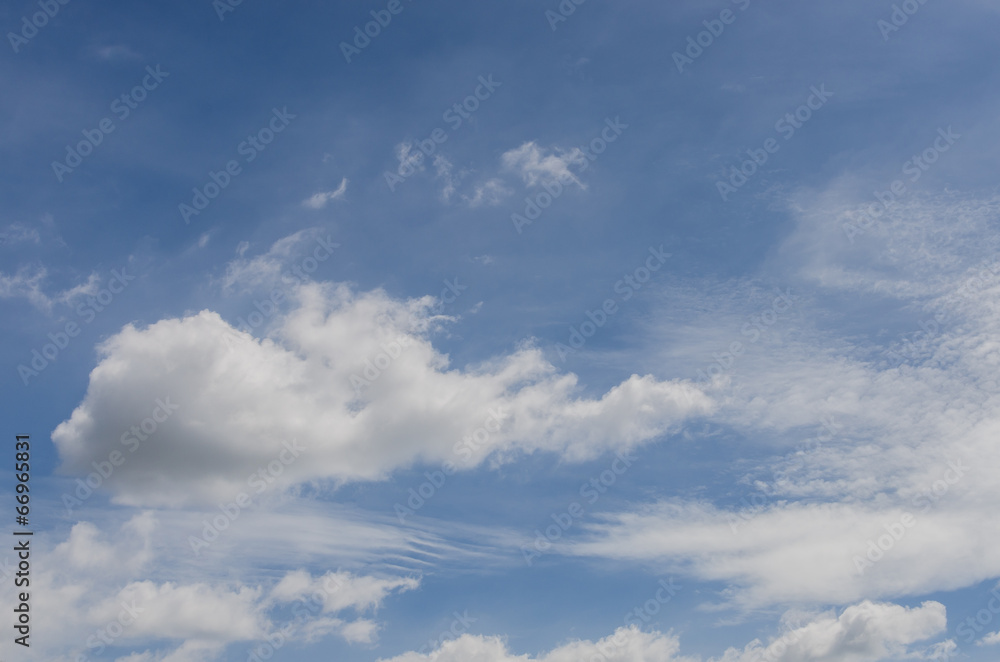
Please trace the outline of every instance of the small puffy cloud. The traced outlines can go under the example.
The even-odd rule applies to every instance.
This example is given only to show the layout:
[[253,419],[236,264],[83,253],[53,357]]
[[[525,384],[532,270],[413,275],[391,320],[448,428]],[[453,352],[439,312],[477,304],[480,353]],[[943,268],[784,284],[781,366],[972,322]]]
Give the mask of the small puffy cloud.
[[115,551],[114,547],[99,540],[99,530],[90,522],[80,522],[73,526],[68,539],[55,548],[56,553],[64,556],[71,567],[83,569],[106,566],[115,561]]
[[348,178],[343,178],[339,186],[336,190],[321,192],[315,194],[303,202],[303,206],[316,210],[324,208],[329,201],[340,199],[346,194],[348,183]]
[[[94,577],[118,576],[122,572],[138,572],[152,559],[152,535],[158,524],[152,513],[146,512],[137,515],[122,525],[120,530],[110,535],[103,534],[92,522],[79,522],[72,527],[67,539],[56,545],[51,553],[51,559],[63,570],[76,572],[85,572]],[[123,563],[122,558],[128,559]]]
[[374,622],[366,619],[361,619],[345,624],[339,629],[339,633],[344,639],[350,643],[367,644],[374,642],[376,638],[378,627]]
[[322,602],[322,611],[326,613],[352,609],[359,612],[378,608],[386,596],[395,591],[408,591],[419,587],[419,580],[412,578],[379,578],[371,576],[359,576],[346,572],[332,572],[316,578],[304,570],[289,572],[271,591],[269,598],[278,603],[286,603],[314,597]]
[[978,641],[977,645],[981,646],[992,645],[1000,644],[1000,631],[990,633],[985,636]]
[[315,641],[331,634],[337,634],[352,643],[372,643],[376,638],[379,627],[374,621],[362,618],[349,621],[327,615],[350,609],[359,612],[378,608],[386,596],[395,591],[406,591],[416,589],[420,582],[414,578],[379,578],[371,576],[359,576],[344,572],[329,573],[315,578],[305,570],[289,572],[272,590],[269,597],[269,603],[282,604],[297,602],[304,603],[316,616],[297,626],[295,635],[308,642]]
[[794,629],[767,645],[755,640],[741,651],[730,649],[718,662],[756,662],[763,659],[772,662],[869,662],[913,656],[908,646],[939,634],[946,629],[946,610],[942,604],[932,601],[924,602],[920,607],[908,608],[899,605],[866,601],[846,608],[839,616],[831,614],[820,617],[804,626]]
[[587,164],[587,158],[578,147],[568,151],[558,150],[554,153],[539,147],[533,140],[502,154],[501,161],[504,169],[518,173],[528,187],[550,185],[557,182],[563,185],[575,184],[582,189],[587,188],[571,170],[571,165],[584,169]]
[[487,181],[483,184],[475,187],[472,197],[466,199],[468,206],[475,208],[483,206],[496,206],[505,198],[513,193],[500,179],[492,178]]

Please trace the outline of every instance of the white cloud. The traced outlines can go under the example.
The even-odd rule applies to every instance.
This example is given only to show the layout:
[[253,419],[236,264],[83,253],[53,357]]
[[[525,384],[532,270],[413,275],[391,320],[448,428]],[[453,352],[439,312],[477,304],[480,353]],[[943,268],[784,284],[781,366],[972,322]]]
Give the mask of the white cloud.
[[345,624],[340,628],[339,633],[344,639],[350,643],[362,643],[366,644],[375,641],[377,633],[377,625],[372,621],[365,619],[360,619]]
[[36,244],[41,244],[41,236],[37,229],[28,227],[18,223],[15,223],[8,226],[0,234],[0,246],[5,245],[12,245],[20,243],[29,242]]
[[396,157],[399,163],[397,172],[402,173],[410,173],[404,176],[408,176],[414,172],[422,171],[425,169],[423,164],[426,156],[419,149],[414,151],[414,147],[413,143],[407,142],[403,142],[396,145]]
[[[302,571],[287,572],[282,579],[271,579],[252,566],[285,561],[287,556],[271,546],[247,565],[233,561],[247,556],[246,551],[208,560],[185,557],[189,550],[181,550],[185,531],[193,530],[200,515],[142,512],[119,526],[77,522],[64,540],[48,548],[44,536],[32,544],[32,585],[33,635],[26,660],[77,660],[77,652],[98,657],[111,644],[135,651],[122,659],[132,662],[184,662],[217,660],[227,646],[239,643],[251,648],[281,629],[292,640],[316,641],[332,635],[353,643],[375,642],[380,623],[357,615],[378,609],[390,595],[418,587],[417,577],[372,576],[344,571],[314,577]],[[364,546],[365,533],[349,526],[339,529],[335,516],[319,526],[334,527],[338,538],[346,532]],[[1,592],[0,607],[10,613],[16,593]],[[14,645],[9,638],[0,643],[0,655],[12,652]],[[5,559],[8,569],[12,564],[10,551]]]
[[[115,556],[119,550],[113,545],[100,541],[100,531],[90,522],[80,522],[73,526],[68,539],[54,548],[54,556],[65,561],[68,567],[75,568],[84,571],[92,571],[96,569],[108,569],[121,561]],[[152,516],[145,514],[126,524],[126,529],[134,529],[143,540],[142,549],[133,550],[128,563],[130,567],[137,569],[142,567],[150,558],[148,530],[152,524]]]
[[379,578],[371,576],[356,576],[348,572],[332,572],[316,578],[302,569],[287,574],[271,591],[270,599],[280,603],[287,603],[318,595],[321,600],[323,613],[338,612],[349,608],[360,612],[378,607],[386,596],[397,590],[414,590],[419,584],[419,580],[412,578]]
[[198,641],[186,641],[175,649],[157,652],[147,650],[141,653],[134,653],[117,659],[116,662],[210,662],[218,658],[224,646],[218,643]]
[[128,639],[176,639],[202,641],[235,641],[260,639],[266,630],[266,623],[258,608],[261,589],[247,587],[229,588],[201,583],[180,585],[169,582],[158,584],[151,581],[131,582],[114,595],[91,607],[91,620],[101,623],[108,623],[116,619],[122,610],[122,604],[135,605],[140,613],[128,630]]
[[50,312],[56,304],[71,304],[76,300],[82,297],[95,295],[99,291],[100,277],[95,273],[91,273],[86,281],[60,292],[50,295],[45,292],[43,286],[48,277],[48,270],[43,266],[33,267],[23,266],[13,275],[6,275],[0,271],[0,299],[7,298],[23,298],[27,300],[38,309],[44,312]]
[[[939,634],[946,626],[945,609],[940,603],[926,602],[917,608],[906,608],[898,605],[865,602],[846,608],[840,615],[825,614],[800,627],[794,628],[766,645],[757,639],[741,650],[731,648],[720,658],[710,658],[718,662],[871,662],[920,655],[909,649],[909,645]],[[468,634],[442,644],[438,649],[426,654],[411,652],[389,659],[384,662],[566,662],[588,660],[603,660],[607,662],[695,662],[701,658],[683,656],[678,636],[656,632],[644,632],[634,626],[620,628],[612,635],[598,641],[573,641],[536,657],[511,653],[503,638]]]
[[[826,235],[825,226],[837,228],[837,206],[824,218],[821,206],[805,216],[792,244],[819,260],[782,257],[778,267],[790,267],[821,287],[815,294],[802,281],[792,287],[802,296],[795,315],[779,316],[756,342],[740,326],[761,313],[751,307],[741,315],[707,314],[704,296],[682,309],[683,297],[670,295],[674,309],[661,337],[653,335],[650,353],[671,368],[681,363],[677,355],[704,357],[689,368],[661,372],[689,374],[712,363],[719,376],[712,382],[699,383],[718,405],[712,419],[742,435],[750,448],[738,466],[744,485],[735,493],[757,499],[756,506],[721,507],[709,501],[675,497],[637,507],[592,524],[585,540],[564,542],[563,550],[572,553],[651,563],[658,568],[727,584],[722,601],[745,607],[793,603],[839,604],[956,589],[1000,576],[1000,558],[982,551],[1000,546],[1000,532],[978,524],[990,518],[1000,491],[994,477],[1000,469],[1000,450],[994,442],[1000,430],[1000,268],[988,230],[995,217],[996,201],[946,197],[926,205],[901,203],[899,210],[911,223],[888,226],[860,259],[846,253],[847,238]],[[873,326],[891,323],[890,313],[909,318],[901,331],[865,334],[856,327],[844,338],[830,330],[838,319],[872,308],[883,313]],[[908,513],[916,523],[886,550],[870,549]],[[740,357],[715,360],[735,339],[744,345]],[[820,307],[832,292],[849,292],[858,299],[837,298],[837,307]],[[901,337],[918,338],[919,351],[905,350]],[[888,350],[902,352],[904,361],[889,360]]]
[[348,183],[348,178],[343,178],[339,186],[336,190],[321,192],[315,194],[303,202],[303,206],[316,210],[324,208],[329,201],[340,199],[346,194]]
[[[434,169],[434,179],[442,184],[440,198],[443,203],[450,204],[456,199],[471,208],[486,206],[496,206],[505,198],[513,193],[500,178],[491,178],[473,187],[471,195],[459,191],[460,184],[471,174],[469,170],[462,168],[456,168],[450,159],[439,153],[434,155],[430,162]],[[424,152],[414,149],[413,144],[404,142],[396,146],[396,155],[399,162],[398,172],[404,177],[410,177],[414,172],[424,172],[426,159]],[[538,165],[528,164],[527,169],[533,173],[537,172]],[[545,163],[542,167],[551,167],[552,163]]]
[[[228,294],[237,290],[248,291],[255,289],[265,290],[265,294],[270,294],[269,288],[280,283],[284,286],[302,279],[291,272],[282,273],[289,265],[293,258],[308,241],[311,247],[312,242],[320,241],[321,245],[337,248],[339,244],[333,242],[331,237],[327,236],[324,243],[318,228],[308,228],[277,240],[266,252],[251,258],[245,258],[250,246],[246,241],[239,243],[236,252],[238,257],[227,264],[225,273],[220,282],[221,289]],[[323,254],[330,253],[328,248]]]
[[520,146],[504,153],[500,159],[504,169],[518,173],[528,187],[551,185],[558,182],[562,185],[575,184],[582,189],[587,188],[570,169],[571,165],[584,169],[587,164],[587,158],[579,148],[574,148],[568,151],[557,150],[557,153],[551,153],[540,147],[534,142],[526,142]]
[[436,170],[435,178],[443,183],[441,194],[441,200],[446,204],[450,204],[457,194],[460,200],[470,208],[477,208],[483,206],[496,206],[505,198],[513,193],[499,178],[488,179],[485,183],[475,186],[471,198],[468,194],[458,192],[459,184],[471,173],[464,169],[455,172],[453,164],[443,155],[437,154],[432,162]]
[[416,589],[420,582],[414,578],[381,578],[370,576],[356,576],[346,572],[329,573],[317,578],[303,570],[288,573],[272,590],[269,598],[271,602],[282,604],[301,602],[318,615],[304,624],[298,624],[294,635],[308,642],[336,633],[351,643],[370,643],[375,640],[379,629],[377,624],[369,619],[359,618],[349,621],[325,615],[351,609],[359,613],[378,608],[386,597],[394,591],[404,591]]
[[976,644],[980,646],[1000,644],[1000,631],[990,633],[981,638]]
[[[1000,196],[979,198],[957,193],[933,194],[912,193],[895,201],[886,209],[871,195],[869,181],[853,176],[844,176],[820,191],[806,190],[796,195],[789,203],[789,209],[796,221],[795,229],[781,246],[781,256],[802,278],[815,283],[827,290],[873,294],[904,299],[939,296],[952,288],[957,277],[972,263],[994,256],[1000,246],[992,226],[1000,208]],[[874,206],[883,212],[873,223],[865,212]]]
[[756,662],[761,659],[770,662],[869,662],[915,656],[908,648],[913,643],[925,640],[944,631],[946,627],[946,615],[944,606],[936,602],[925,602],[920,607],[908,608],[893,604],[866,602],[846,608],[839,616],[832,614],[820,617],[808,624],[790,631],[765,646],[760,641],[754,641],[741,651],[730,649],[718,662]]
[[[136,578],[156,571],[153,564],[153,537],[159,525],[152,513],[140,513],[116,529],[101,533],[93,523],[79,522],[73,527],[67,539],[49,549],[33,545],[32,555],[36,563],[32,573],[34,626],[30,659],[55,660],[58,653],[87,650],[89,655],[100,654],[110,641],[122,645],[134,645],[153,640],[187,639],[194,645],[199,641],[215,649],[228,641],[258,637],[266,621],[255,603],[261,589],[242,586],[208,585],[204,583],[184,584]],[[3,594],[0,598],[3,608],[9,612],[14,595]]]
[[[180,319],[167,319],[142,329],[130,325],[104,343],[84,401],[52,434],[68,471],[87,473],[93,461],[105,460],[127,430],[148,416],[157,398],[171,397],[179,408],[108,481],[121,503],[145,505],[231,499],[248,484],[248,477],[289,454],[284,444],[295,439],[306,461],[288,461],[276,481],[280,488],[315,480],[335,483],[383,479],[393,471],[420,462],[453,462],[461,468],[475,467],[488,457],[511,458],[522,452],[549,451],[578,462],[610,450],[629,449],[656,438],[691,415],[708,412],[712,402],[686,384],[633,375],[598,399],[580,398],[576,375],[560,373],[531,345],[478,365],[457,369],[433,345],[429,335],[440,319],[432,314],[433,298],[398,301],[379,291],[358,294],[345,285],[312,283],[291,288],[292,310],[278,322],[270,338],[258,339],[236,332],[216,314],[206,311]],[[484,431],[492,412],[500,412],[501,428]]]
[[[943,507],[924,515],[913,509],[916,526],[896,529],[904,532],[898,541],[887,537],[887,527],[894,527],[907,511],[879,505],[814,504],[769,500],[759,513],[747,512],[747,518],[703,504],[659,503],[636,512],[612,515],[607,522],[590,526],[596,539],[570,546],[575,553],[642,562],[653,562],[672,571],[688,573],[701,580],[726,582],[731,588],[726,593],[731,602],[743,607],[796,603],[848,603],[866,596],[919,595],[938,589],[957,588],[1000,573],[1000,564],[993,560],[976,560],[974,549],[1000,543],[1000,534],[978,533],[976,514]],[[869,542],[881,539],[892,541],[869,556]]]
[[465,170],[459,171],[457,175],[453,173],[454,168],[452,163],[443,155],[439,154],[434,157],[433,162],[436,172],[436,179],[443,181],[443,186],[441,194],[441,198],[444,203],[449,204],[452,198],[456,193],[458,185],[467,174]]
[[571,662],[596,659],[612,662],[681,662],[692,659],[678,656],[679,644],[676,637],[655,632],[647,633],[634,627],[620,628],[612,635],[598,641],[576,641],[566,644],[538,657],[510,653],[504,640],[500,638],[465,634],[458,638],[444,643],[436,650],[426,654],[411,652],[385,660],[385,662]]
[[495,206],[501,203],[503,199],[511,195],[513,191],[504,185],[503,181],[493,177],[481,185],[476,186],[472,197],[466,200],[467,204],[473,208],[484,206]]
[[47,275],[47,270],[43,267],[38,267],[34,269],[25,266],[18,269],[17,274],[9,275],[0,272],[0,298],[24,298],[37,308],[44,311],[49,311],[52,307],[52,300],[42,291],[42,285]]
[[90,296],[95,296],[100,291],[100,279],[97,273],[91,273],[86,282],[81,283],[56,295],[55,301],[61,303],[70,304],[74,301],[79,298]]
[[37,223],[28,225],[18,222],[12,223],[0,231],[0,247],[28,243],[39,245],[45,244],[49,245],[53,244],[65,248],[66,243],[59,233],[54,218],[51,214],[46,213],[40,216]]

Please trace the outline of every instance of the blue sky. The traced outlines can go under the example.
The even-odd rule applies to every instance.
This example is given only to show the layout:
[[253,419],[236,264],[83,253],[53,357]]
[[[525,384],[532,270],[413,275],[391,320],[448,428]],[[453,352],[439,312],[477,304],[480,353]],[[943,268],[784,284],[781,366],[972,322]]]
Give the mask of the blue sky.
[[[0,236],[0,291],[5,435],[31,434],[32,648],[1,641],[6,659],[147,662],[275,660],[720,662],[933,659],[994,660],[1000,640],[1000,537],[990,524],[998,498],[1000,260],[997,256],[998,9],[984,0],[867,3],[645,2],[368,3],[183,1],[160,6],[40,0],[0,5],[4,30]],[[0,601],[13,608],[13,578],[5,575]],[[14,503],[13,479],[0,497]]]

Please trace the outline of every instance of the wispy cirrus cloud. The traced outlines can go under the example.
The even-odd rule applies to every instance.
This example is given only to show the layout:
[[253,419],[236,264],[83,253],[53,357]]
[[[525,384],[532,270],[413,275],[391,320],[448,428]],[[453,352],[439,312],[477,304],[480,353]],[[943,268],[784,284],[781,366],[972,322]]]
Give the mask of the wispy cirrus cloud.
[[331,201],[343,198],[346,194],[347,188],[349,182],[347,178],[343,178],[337,189],[329,191],[316,193],[301,203],[306,207],[317,210],[325,208],[327,204]]

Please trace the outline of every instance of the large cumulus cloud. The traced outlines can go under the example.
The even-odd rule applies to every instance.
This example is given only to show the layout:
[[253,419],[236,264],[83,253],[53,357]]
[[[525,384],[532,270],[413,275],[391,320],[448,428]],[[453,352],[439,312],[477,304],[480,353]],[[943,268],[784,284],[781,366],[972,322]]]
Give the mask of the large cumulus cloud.
[[[174,505],[190,501],[230,499],[247,486],[249,477],[265,469],[265,478],[286,486],[309,481],[342,482],[383,479],[394,470],[421,462],[451,462],[461,469],[478,465],[489,456],[502,460],[520,452],[551,451],[573,460],[586,460],[608,450],[627,449],[655,438],[690,416],[711,410],[711,400],[687,384],[634,375],[595,400],[580,395],[576,375],[560,373],[530,344],[476,366],[455,367],[432,344],[433,329],[443,321],[433,313],[433,298],[398,301],[381,291],[359,293],[344,285],[311,283],[293,288],[291,309],[263,339],[238,331],[210,310],[141,327],[129,326],[100,346],[101,360],[92,373],[84,401],[52,434],[68,472],[88,473],[118,451],[124,457],[107,481],[121,503],[137,505]],[[164,419],[150,435],[151,417]],[[162,405],[177,407],[167,417]]]

